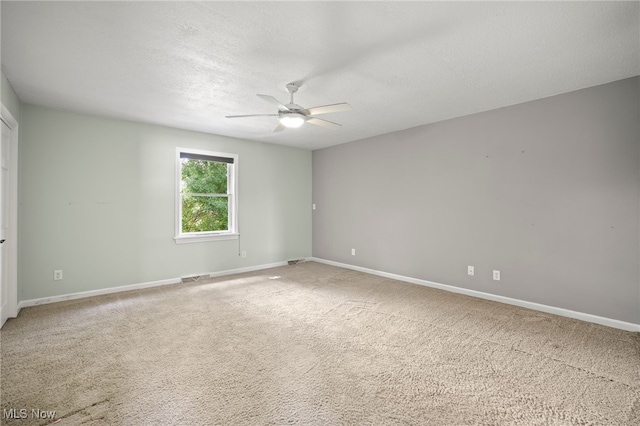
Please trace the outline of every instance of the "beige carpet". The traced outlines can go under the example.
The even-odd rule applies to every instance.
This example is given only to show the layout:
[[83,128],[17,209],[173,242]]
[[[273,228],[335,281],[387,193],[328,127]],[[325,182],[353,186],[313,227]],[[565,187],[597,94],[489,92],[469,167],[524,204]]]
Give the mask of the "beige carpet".
[[23,309],[18,319],[9,320],[1,332],[1,408],[27,409],[29,416],[23,420],[3,420],[7,425],[51,424],[31,417],[31,409],[55,411],[60,425],[364,425],[640,425],[640,340],[636,334],[556,316],[400,282],[312,262],[295,265],[211,280]]

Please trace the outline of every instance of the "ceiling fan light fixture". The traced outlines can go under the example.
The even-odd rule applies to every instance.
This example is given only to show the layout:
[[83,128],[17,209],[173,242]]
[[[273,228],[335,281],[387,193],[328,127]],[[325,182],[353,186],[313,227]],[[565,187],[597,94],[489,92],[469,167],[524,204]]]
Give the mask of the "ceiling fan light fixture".
[[303,114],[297,113],[286,113],[284,114],[280,114],[279,120],[282,125],[288,128],[298,128],[302,126],[307,118]]

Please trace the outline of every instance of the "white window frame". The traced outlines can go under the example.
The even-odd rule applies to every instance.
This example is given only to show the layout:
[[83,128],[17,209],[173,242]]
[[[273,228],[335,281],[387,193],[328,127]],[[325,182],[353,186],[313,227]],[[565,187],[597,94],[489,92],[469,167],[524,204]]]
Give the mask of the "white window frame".
[[[176,244],[190,243],[238,239],[239,234],[238,219],[238,155],[234,154],[195,149],[178,147],[176,150],[176,176],[175,199],[175,234],[174,239]],[[182,180],[181,165],[181,153],[194,154],[206,156],[230,158],[234,161],[228,164],[228,187],[227,194],[229,201],[229,216],[228,221],[229,229],[224,231],[217,231],[186,233],[182,233],[182,208],[181,185]]]

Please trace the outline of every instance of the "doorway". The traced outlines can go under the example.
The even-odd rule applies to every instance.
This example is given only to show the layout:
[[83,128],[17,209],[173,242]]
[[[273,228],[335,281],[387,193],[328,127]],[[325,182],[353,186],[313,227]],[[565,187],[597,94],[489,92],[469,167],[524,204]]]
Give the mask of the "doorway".
[[8,318],[16,317],[18,312],[17,297],[17,174],[18,123],[7,109],[2,104],[0,119],[0,124],[2,128],[0,151],[0,328]]

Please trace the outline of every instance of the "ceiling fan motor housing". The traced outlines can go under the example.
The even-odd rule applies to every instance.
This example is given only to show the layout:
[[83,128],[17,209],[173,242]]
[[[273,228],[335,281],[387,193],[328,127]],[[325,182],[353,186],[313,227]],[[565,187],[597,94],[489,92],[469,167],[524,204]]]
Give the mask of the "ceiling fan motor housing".
[[[291,112],[298,112],[305,115],[307,114],[307,112],[305,108],[297,104],[293,103],[289,103],[285,105],[284,105],[290,113]],[[288,111],[284,111],[282,112],[286,112]]]

